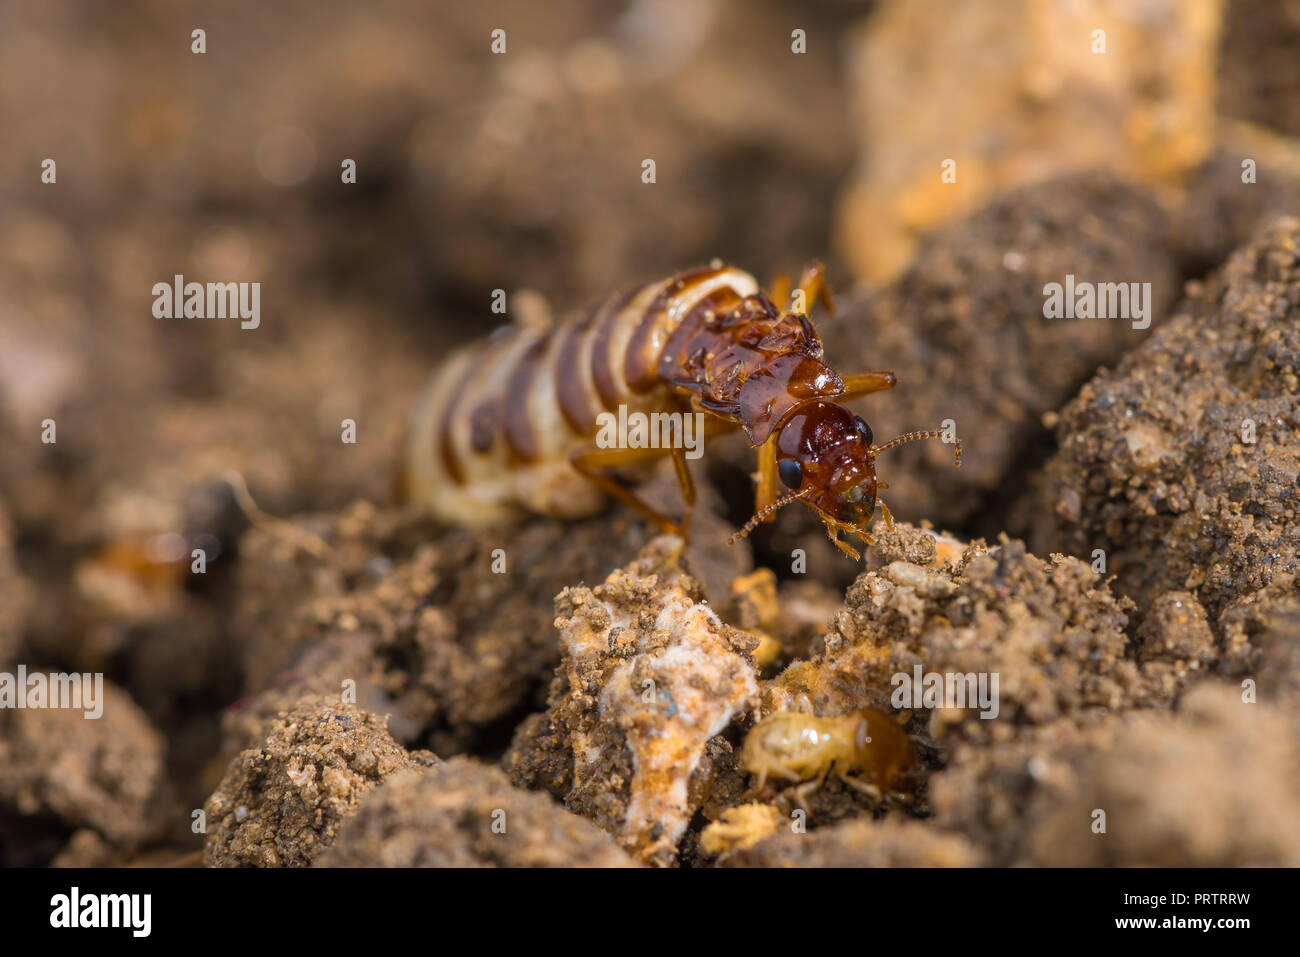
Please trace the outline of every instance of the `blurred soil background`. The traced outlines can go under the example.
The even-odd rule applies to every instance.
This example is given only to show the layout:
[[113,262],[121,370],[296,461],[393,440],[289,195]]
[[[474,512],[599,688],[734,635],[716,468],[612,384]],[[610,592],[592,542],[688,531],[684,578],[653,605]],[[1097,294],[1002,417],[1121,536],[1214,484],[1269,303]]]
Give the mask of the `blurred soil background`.
[[[0,668],[105,673],[103,719],[62,711],[0,710],[0,865],[203,863],[226,866],[513,865],[1300,864],[1300,590],[1300,198],[1300,1],[809,0],[668,0],[520,2],[13,2],[0,5]],[[839,556],[805,510],[789,509],[738,547],[723,542],[750,515],[753,453],[737,438],[710,446],[699,473],[704,510],[681,557],[621,507],[574,524],[539,518],[488,533],[437,528],[395,495],[407,420],[423,380],[451,347],[494,329],[492,291],[563,314],[632,281],[668,274],[717,256],[767,279],[825,260],[839,312],[814,316],[837,370],[895,369],[899,387],[856,404],[881,438],[954,420],[967,452],[960,471],[937,442],[902,447],[879,464],[899,526],[858,566]],[[1002,673],[1003,715],[897,714],[924,754],[906,793],[881,803],[832,780],[812,798],[809,834],[788,834],[782,794],[753,795],[738,753],[750,726],[793,704],[833,716],[888,704],[889,675],[914,666]],[[643,739],[667,719],[600,707],[624,660],[682,696],[708,681],[719,725],[670,723],[676,766]],[[186,280],[262,283],[261,328],[241,331],[237,320],[155,319],[152,285]],[[1152,321],[1044,319],[1044,285],[1066,279],[1150,283]],[[636,613],[707,600],[729,624],[689,615],[671,640],[642,630],[596,655],[581,643],[581,602]],[[663,649],[687,656],[687,673],[658,674]],[[486,836],[500,807],[515,815],[508,840]],[[671,475],[656,475],[646,494],[673,498]],[[1104,840],[1088,828],[1098,806],[1113,822]],[[356,421],[356,444],[340,442],[341,420]],[[496,548],[507,548],[508,574],[491,571]]]

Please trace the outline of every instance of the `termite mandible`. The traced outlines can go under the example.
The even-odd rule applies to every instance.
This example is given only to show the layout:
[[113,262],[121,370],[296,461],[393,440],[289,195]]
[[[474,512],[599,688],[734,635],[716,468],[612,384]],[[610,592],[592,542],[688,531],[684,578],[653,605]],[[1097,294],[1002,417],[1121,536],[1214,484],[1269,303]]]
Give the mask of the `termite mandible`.
[[[840,403],[897,385],[893,372],[875,370],[842,377],[823,361],[823,344],[806,312],[817,300],[834,313],[821,264],[805,268],[791,304],[788,279],[778,277],[768,297],[749,273],[718,262],[622,291],[555,326],[516,322],[449,358],[435,374],[415,413],[408,449],[406,485],[412,497],[448,523],[477,526],[507,523],[527,512],[574,518],[594,514],[611,494],[669,533],[686,535],[696,495],[680,440],[657,448],[600,448],[593,444],[602,411],[705,413],[711,429],[742,429],[758,452],[756,501],[752,517],[728,542],[742,538],[788,503],[799,501],[819,516],[832,543],[856,561],[860,553],[839,536],[846,532],[871,545],[868,529],[878,503],[887,522],[892,520],[877,491],[888,486],[876,479],[875,460],[880,453],[912,440],[945,437],[940,430],[910,432],[876,446],[870,426]],[[645,502],[607,470],[671,454],[685,503],[684,515],[676,520]],[[955,440],[955,464],[961,465],[961,445]]]

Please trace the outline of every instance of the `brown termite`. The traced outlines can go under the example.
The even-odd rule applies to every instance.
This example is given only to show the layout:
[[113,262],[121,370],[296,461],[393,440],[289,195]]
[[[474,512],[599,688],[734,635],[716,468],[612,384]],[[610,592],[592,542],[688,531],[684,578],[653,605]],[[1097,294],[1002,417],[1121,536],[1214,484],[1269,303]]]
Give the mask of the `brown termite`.
[[[436,373],[414,416],[407,458],[407,490],[439,518],[454,524],[478,526],[508,524],[526,511],[566,518],[594,514],[611,494],[669,533],[685,535],[696,497],[680,433],[652,448],[608,448],[595,445],[601,412],[670,413],[655,421],[673,423],[672,413],[705,413],[713,430],[742,429],[759,454],[754,515],[730,541],[743,537],[788,503],[800,501],[820,517],[833,544],[853,559],[860,554],[839,536],[844,532],[872,544],[868,529],[884,484],[876,479],[875,458],[884,451],[916,439],[945,437],[939,430],[910,432],[876,446],[870,426],[840,403],[895,386],[894,373],[876,370],[843,377],[823,362],[823,345],[806,311],[816,300],[833,309],[820,264],[806,268],[790,305],[788,280],[777,279],[770,299],[748,272],[718,263],[627,289],[552,327],[517,322],[450,358]],[[671,454],[685,503],[684,515],[676,520],[643,501],[608,471]],[[960,465],[962,447],[954,439],[956,464]]]
[[747,771],[756,776],[755,791],[761,790],[770,778],[801,785],[794,791],[799,805],[831,775],[876,800],[901,788],[917,759],[907,734],[889,715],[876,709],[865,709],[848,715],[822,717],[800,712],[780,712],[763,719],[748,732],[742,748],[742,762]]

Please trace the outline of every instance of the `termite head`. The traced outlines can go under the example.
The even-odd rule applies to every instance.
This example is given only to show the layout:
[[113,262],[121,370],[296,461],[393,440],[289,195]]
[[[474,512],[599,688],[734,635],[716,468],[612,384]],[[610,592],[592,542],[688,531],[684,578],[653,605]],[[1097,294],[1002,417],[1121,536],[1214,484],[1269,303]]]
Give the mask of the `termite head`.
[[883,452],[912,440],[941,438],[954,444],[955,464],[961,465],[961,442],[939,430],[908,432],[878,446],[866,421],[831,401],[809,400],[795,407],[783,420],[775,439],[778,478],[789,490],[757,512],[729,541],[743,538],[785,504],[799,500],[812,509],[824,523],[833,543],[851,558],[861,557],[857,551],[837,537],[839,532],[849,532],[870,545],[873,541],[867,532],[876,508],[878,490],[888,487],[876,478],[875,458]]
[[872,430],[865,420],[832,402],[812,401],[799,406],[785,421],[776,439],[778,476],[787,489],[825,518],[857,527],[865,527],[870,521],[876,505],[877,487]]

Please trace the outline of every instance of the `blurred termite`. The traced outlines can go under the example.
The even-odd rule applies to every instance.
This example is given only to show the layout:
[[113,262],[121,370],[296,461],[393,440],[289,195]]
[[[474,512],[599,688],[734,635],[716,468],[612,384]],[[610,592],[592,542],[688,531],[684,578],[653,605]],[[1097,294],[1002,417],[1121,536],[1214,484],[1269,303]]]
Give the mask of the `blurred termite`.
[[[102,611],[120,619],[145,619],[167,614],[194,572],[207,569],[239,535],[246,521],[323,560],[333,555],[330,546],[318,536],[294,524],[266,513],[255,502],[241,473],[230,469],[220,474],[219,482],[194,489],[204,500],[204,507],[196,509],[199,520],[196,527],[147,535],[122,536],[108,540],[77,564],[75,579],[80,593]],[[238,509],[239,516],[225,508],[225,498],[216,491],[223,486],[229,487],[229,501]]]
[[742,765],[757,778],[754,791],[761,791],[770,777],[799,785],[794,792],[799,805],[831,775],[876,800],[900,788],[917,761],[908,735],[887,713],[869,708],[849,715],[821,717],[796,711],[780,712],[763,719],[748,732],[742,750]]
[[[408,447],[406,487],[412,497],[447,523],[475,526],[507,524],[527,512],[573,518],[595,514],[612,495],[667,532],[686,536],[696,498],[680,426],[687,414],[701,413],[713,433],[741,428],[759,453],[754,515],[729,542],[744,537],[788,503],[799,501],[819,516],[832,543],[855,560],[860,553],[839,536],[848,533],[871,545],[868,529],[885,483],[876,480],[875,457],[907,441],[944,437],[939,430],[910,432],[876,446],[870,426],[839,403],[896,385],[894,373],[876,370],[843,377],[823,362],[823,345],[806,311],[815,300],[833,309],[820,264],[806,268],[790,303],[789,280],[778,277],[769,299],[750,274],[716,261],[708,266],[620,291],[557,326],[518,322],[452,356],[440,367],[416,409]],[[686,508],[677,520],[644,501],[609,471],[672,455]],[[621,410],[676,421],[676,432],[650,448],[607,448],[595,443],[601,415]]]

